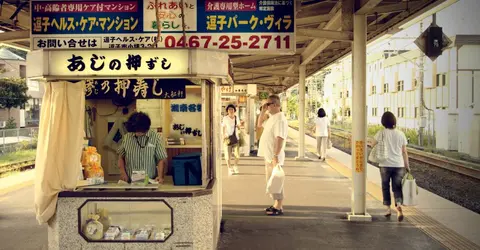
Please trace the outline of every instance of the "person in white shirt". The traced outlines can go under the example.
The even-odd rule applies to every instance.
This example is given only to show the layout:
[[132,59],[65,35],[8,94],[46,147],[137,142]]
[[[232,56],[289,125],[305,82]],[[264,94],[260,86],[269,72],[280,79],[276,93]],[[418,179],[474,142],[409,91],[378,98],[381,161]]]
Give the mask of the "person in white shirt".
[[326,157],[327,144],[331,134],[330,131],[330,122],[328,118],[324,109],[320,108],[318,111],[318,116],[315,121],[316,129],[317,148],[317,152],[319,156],[319,159],[325,161]]
[[[272,173],[273,169],[277,164],[281,167],[284,167],[285,155],[285,148],[288,131],[288,123],[286,117],[280,110],[281,105],[280,98],[276,95],[270,95],[268,98],[262,109],[262,113],[260,114],[257,126],[262,126],[264,129],[259,144],[258,156],[263,156],[265,160],[266,179],[267,183]],[[275,203],[265,210],[267,215],[282,215],[283,211],[284,189],[280,193],[270,194]],[[265,119],[265,113],[268,111],[270,115],[266,121]]]
[[405,174],[405,170],[409,172],[410,171],[407,151],[407,140],[405,134],[396,128],[396,118],[393,113],[386,111],[381,118],[381,122],[385,129],[381,130],[375,135],[373,145],[374,147],[379,141],[383,141],[386,145],[388,156],[386,160],[379,162],[382,183],[383,203],[387,209],[385,216],[387,217],[391,216],[391,210],[390,179],[392,183],[392,190],[394,194],[395,201],[395,205],[397,209],[397,217],[398,221],[402,221],[404,217],[401,206],[403,202],[402,184],[402,180]]
[[[240,126],[240,122],[238,118],[235,114],[236,110],[234,105],[231,104],[226,107],[227,115],[228,116],[224,116],[222,122],[224,142],[224,153],[229,173],[229,175],[238,174],[239,172],[238,168],[239,154],[239,142],[240,138],[239,134]],[[235,160],[235,164],[232,168],[231,163],[232,154]],[[237,142],[233,143],[231,136],[235,136]]]

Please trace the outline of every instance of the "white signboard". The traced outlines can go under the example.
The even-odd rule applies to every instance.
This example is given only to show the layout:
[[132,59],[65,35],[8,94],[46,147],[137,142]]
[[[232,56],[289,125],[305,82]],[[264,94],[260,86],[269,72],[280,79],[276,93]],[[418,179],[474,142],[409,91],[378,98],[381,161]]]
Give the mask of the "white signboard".
[[140,50],[136,51],[120,50],[82,50],[60,51],[50,51],[49,64],[49,75],[54,76],[133,76],[137,75],[142,77],[168,75],[185,75],[189,73],[188,63],[189,55],[187,50]]
[[234,86],[228,85],[224,85],[220,87],[220,89],[222,94],[247,94],[247,85],[232,85]]

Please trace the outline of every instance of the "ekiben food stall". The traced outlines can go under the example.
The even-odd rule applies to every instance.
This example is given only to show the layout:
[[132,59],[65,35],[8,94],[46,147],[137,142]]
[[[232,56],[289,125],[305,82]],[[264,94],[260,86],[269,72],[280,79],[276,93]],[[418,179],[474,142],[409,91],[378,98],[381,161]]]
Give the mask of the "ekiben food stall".
[[[48,222],[48,249],[173,249],[177,247],[192,249],[215,249],[217,244],[221,213],[221,180],[217,179],[221,170],[221,139],[218,133],[221,122],[221,109],[220,84],[229,81],[229,58],[226,52],[191,49],[155,49],[119,50],[97,49],[93,50],[39,50],[29,53],[27,61],[28,78],[44,82],[46,88],[41,117],[36,168],[37,173],[35,202],[37,211],[43,211],[38,217],[54,215]],[[169,159],[166,182],[162,185],[154,184],[135,185],[118,183],[116,147],[125,133],[124,122],[133,111],[143,111],[151,116],[153,128],[164,137]],[[174,185],[169,175],[171,171],[171,158],[186,152],[201,152],[201,185],[189,186]],[[107,183],[89,183],[81,178],[81,160],[87,144],[96,147]],[[180,143],[171,143],[182,139]],[[56,192],[60,192],[57,201]]]

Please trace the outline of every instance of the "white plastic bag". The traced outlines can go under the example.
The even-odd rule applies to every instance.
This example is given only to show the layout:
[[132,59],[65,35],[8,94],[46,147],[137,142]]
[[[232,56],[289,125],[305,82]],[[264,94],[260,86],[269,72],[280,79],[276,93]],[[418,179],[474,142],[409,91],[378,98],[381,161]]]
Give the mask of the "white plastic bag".
[[278,165],[273,168],[272,173],[269,180],[268,179],[267,188],[267,193],[272,194],[278,194],[282,192],[285,178],[285,174],[281,166],[279,165]]
[[418,189],[415,178],[410,173],[406,173],[402,181],[403,204],[405,206],[416,206],[418,203]]

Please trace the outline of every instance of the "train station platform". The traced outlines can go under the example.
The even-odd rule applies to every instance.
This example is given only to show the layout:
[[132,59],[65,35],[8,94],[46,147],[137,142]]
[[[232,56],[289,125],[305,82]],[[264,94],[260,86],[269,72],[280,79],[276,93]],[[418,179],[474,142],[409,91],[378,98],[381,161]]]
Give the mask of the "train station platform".
[[[478,225],[480,225],[480,215],[470,211],[420,188],[420,203],[417,207],[404,209],[405,218],[404,222],[397,222],[395,212],[390,219],[383,216],[384,209],[382,204],[378,170],[373,166],[368,167],[367,208],[373,218],[373,222],[348,222],[346,213],[350,211],[351,204],[350,155],[334,149],[329,150],[326,163],[318,161],[316,155],[311,152],[305,153],[312,161],[296,161],[298,132],[290,128],[287,150],[285,194],[284,215],[274,217],[266,216],[263,209],[271,205],[272,200],[265,194],[265,180],[263,159],[259,157],[242,157],[239,165],[240,175],[228,176],[227,171],[223,171],[223,208],[224,230],[219,241],[218,249],[364,249],[479,249]],[[0,233],[1,249],[46,249],[47,229],[45,225],[39,226],[36,222],[33,209],[33,190],[30,177],[31,172],[26,172],[24,178],[18,175],[5,178],[1,181],[17,182],[16,189],[9,185],[0,187]],[[306,136],[306,148],[313,151],[315,140]]]
[[[284,169],[286,173],[284,215],[271,217],[264,214],[263,209],[271,205],[271,200],[265,193],[265,180],[263,160],[259,157],[242,157],[239,165],[240,175],[229,176],[225,170],[223,176],[223,209],[224,229],[219,244],[219,249],[393,249],[480,249],[476,229],[479,224],[480,215],[458,206],[424,190],[420,190],[421,206],[404,209],[405,219],[398,223],[395,212],[390,219],[383,216],[384,210],[381,200],[380,177],[377,169],[373,166],[368,166],[367,209],[373,218],[372,222],[349,222],[346,218],[351,206],[350,155],[344,153],[335,149],[329,150],[327,162],[319,162],[317,156],[311,152],[305,152],[312,161],[296,161],[298,132],[290,128],[287,146],[287,159]],[[316,143],[313,138],[306,138],[306,148],[311,151]],[[445,216],[441,222],[436,219]]]

